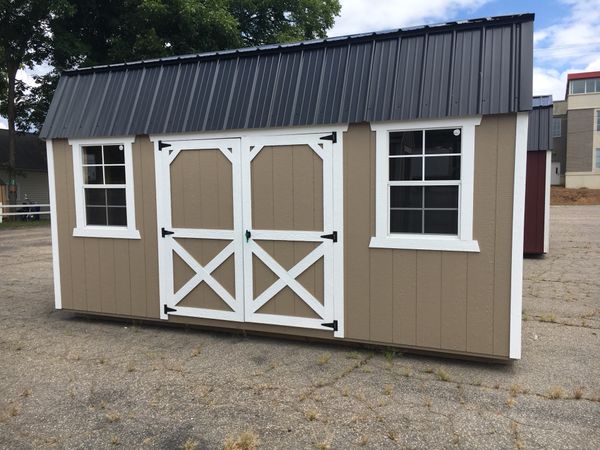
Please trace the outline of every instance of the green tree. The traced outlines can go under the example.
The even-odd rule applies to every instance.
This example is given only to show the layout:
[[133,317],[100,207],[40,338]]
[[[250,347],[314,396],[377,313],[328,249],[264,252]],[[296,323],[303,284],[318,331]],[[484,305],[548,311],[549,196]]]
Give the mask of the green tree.
[[61,14],[53,15],[49,23],[52,40],[46,61],[54,68],[50,73],[37,78],[38,86],[30,90],[23,104],[22,124],[40,129],[61,71],[75,67],[94,65],[226,49],[244,46],[309,39],[325,36],[340,10],[339,0],[76,0],[62,0],[68,3]]
[[2,105],[8,121],[9,147],[8,175],[9,191],[9,203],[14,204],[16,200],[15,161],[15,135],[19,101],[24,93],[24,85],[16,80],[17,71],[24,67],[31,67],[44,61],[48,55],[50,38],[49,22],[52,14],[60,13],[60,3],[47,0],[0,0],[0,54],[2,65],[0,87],[4,87],[2,97]]
[[243,45],[253,46],[271,43],[306,40],[325,37],[327,30],[333,26],[335,16],[339,15],[340,5],[338,0],[230,0],[230,10],[238,22]]

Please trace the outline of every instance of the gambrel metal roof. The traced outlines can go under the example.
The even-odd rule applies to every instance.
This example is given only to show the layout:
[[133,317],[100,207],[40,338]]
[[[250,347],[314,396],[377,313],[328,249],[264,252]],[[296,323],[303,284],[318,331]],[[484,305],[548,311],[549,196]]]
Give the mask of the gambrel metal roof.
[[63,72],[41,133],[41,138],[115,136],[160,133],[169,133],[395,120],[504,113],[530,110],[532,100],[533,14],[519,14],[294,43],[85,68]]
[[553,103],[552,96],[538,96],[533,97],[532,104],[533,109],[529,112],[528,131],[528,151],[545,151],[553,149],[552,125],[553,115]]

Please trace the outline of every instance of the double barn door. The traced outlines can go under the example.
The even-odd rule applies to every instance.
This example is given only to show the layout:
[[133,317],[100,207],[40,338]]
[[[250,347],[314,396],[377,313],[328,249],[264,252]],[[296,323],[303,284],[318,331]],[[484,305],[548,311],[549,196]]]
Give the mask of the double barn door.
[[157,143],[156,169],[158,197],[159,259],[162,319],[174,315],[231,321],[240,321],[337,331],[335,296],[336,274],[342,274],[335,266],[341,263],[341,242],[334,227],[334,166],[335,134],[320,133],[226,139],[161,141]]

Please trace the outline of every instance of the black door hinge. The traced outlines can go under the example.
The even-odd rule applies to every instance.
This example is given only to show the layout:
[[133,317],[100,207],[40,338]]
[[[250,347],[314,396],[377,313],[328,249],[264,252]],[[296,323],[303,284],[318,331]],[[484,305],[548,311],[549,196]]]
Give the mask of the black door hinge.
[[332,132],[332,134],[330,135],[324,136],[319,139],[323,140],[329,140],[333,142],[331,143],[337,143],[337,132]]
[[162,151],[163,148],[171,147],[171,144],[166,143],[162,141],[159,141],[158,143],[158,147],[159,151]]
[[330,234],[321,235],[320,237],[324,239],[330,239],[334,242],[337,242],[337,231],[334,231]]
[[335,331],[338,331],[338,321],[336,320],[332,321],[334,322],[328,323],[322,323],[321,325],[325,327],[332,328],[334,332]]
[[174,312],[177,310],[175,309],[170,307],[165,304],[164,307],[164,313],[165,315],[169,313],[170,312]]
[[167,235],[171,235],[175,233],[172,231],[167,230],[163,227],[162,229],[161,227],[161,233],[163,238],[167,236]]

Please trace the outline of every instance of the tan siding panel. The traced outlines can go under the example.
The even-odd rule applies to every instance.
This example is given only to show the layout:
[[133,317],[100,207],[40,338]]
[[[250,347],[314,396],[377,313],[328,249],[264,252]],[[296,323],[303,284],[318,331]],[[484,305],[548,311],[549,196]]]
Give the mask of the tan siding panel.
[[467,256],[465,253],[453,252],[444,252],[442,255],[442,282],[441,305],[441,347],[461,351],[466,351],[466,325],[467,303]]
[[69,309],[74,309],[72,280],[71,273],[71,258],[69,244],[72,237],[72,226],[68,212],[68,200],[67,178],[65,175],[67,168],[67,159],[71,158],[70,148],[65,140],[53,140],[55,170],[57,220],[60,257],[59,263],[60,271],[62,308]]
[[468,295],[467,318],[467,351],[471,352],[492,354],[493,350],[492,333],[493,322],[494,268],[495,233],[496,229],[495,218],[496,205],[497,165],[498,120],[483,120],[477,130],[475,143],[474,220],[473,226],[474,238],[479,241],[480,253],[468,255]]
[[140,138],[141,150],[143,189],[142,195],[143,209],[143,217],[138,225],[145,248],[145,256],[144,260],[146,272],[146,311],[147,317],[158,318],[160,313],[159,294],[158,269],[157,227],[156,208],[156,190],[154,173],[154,148],[151,142],[146,138]]
[[493,354],[508,356],[509,352],[510,299],[511,279],[511,268],[512,246],[512,223],[513,219],[512,210],[513,198],[514,166],[515,156],[513,151],[515,142],[515,120],[510,116],[499,118],[498,165],[498,172],[496,192],[496,235],[494,257],[495,276],[494,283],[493,339]]
[[397,344],[412,345],[416,345],[417,289],[417,251],[399,251],[397,250],[393,252],[393,312],[394,330],[393,342]]
[[110,313],[116,311],[115,290],[115,285],[114,254],[114,244],[112,240],[108,239],[98,239],[99,257],[100,298],[100,311]]
[[370,252],[370,339],[379,342],[393,342],[393,251],[385,249],[377,249]]
[[368,124],[352,125],[344,136],[344,213],[345,303],[345,326],[346,334],[349,338],[366,340],[370,340],[370,257],[369,242],[371,235],[371,186],[370,171],[372,154],[370,148],[372,141],[370,128]]
[[[129,240],[130,266],[131,315],[146,317],[146,285],[145,248],[143,240]],[[134,175],[134,194],[136,225],[138,229],[143,222],[145,204],[143,201],[143,196],[145,177]],[[141,146],[139,138],[132,146],[133,166],[134,174],[142,174]]]
[[83,287],[85,291],[87,310],[93,311],[97,311],[101,310],[101,286],[98,239],[85,239],[83,242],[85,277],[85,284]]
[[417,320],[416,324],[417,334],[417,345],[423,347],[436,348],[440,348],[441,344],[441,296],[442,284],[441,286],[442,257],[441,252],[433,251],[423,251],[417,253]]

